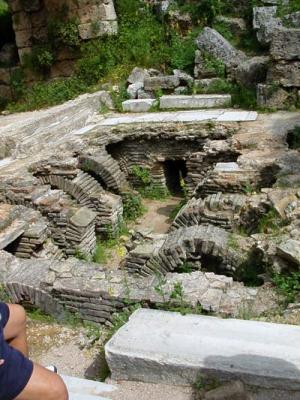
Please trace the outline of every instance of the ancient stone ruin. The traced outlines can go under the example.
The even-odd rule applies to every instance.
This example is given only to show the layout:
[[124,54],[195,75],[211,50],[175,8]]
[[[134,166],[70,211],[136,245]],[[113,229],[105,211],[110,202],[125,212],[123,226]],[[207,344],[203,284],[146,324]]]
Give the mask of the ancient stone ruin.
[[[280,351],[289,354],[299,330],[286,327],[277,330],[292,340],[272,337],[272,329],[268,323],[240,320],[282,317],[281,322],[299,313],[300,231],[300,138],[299,91],[300,35],[299,12],[279,16],[280,3],[274,1],[264,1],[253,9],[253,20],[218,16],[215,21],[227,26],[239,36],[249,28],[264,50],[260,53],[247,53],[231,43],[211,24],[197,33],[191,55],[193,65],[189,72],[173,68],[158,69],[131,65],[122,85],[99,81],[91,93],[82,95],[61,105],[38,111],[13,114],[7,109],[0,117],[0,294],[5,293],[12,301],[63,319],[70,313],[105,330],[115,327],[116,316],[141,308],[107,346],[107,358],[118,379],[141,379],[145,367],[148,382],[160,380],[173,384],[177,379],[183,384],[192,384],[199,369],[210,372],[217,366],[226,379],[235,367],[240,381],[202,395],[201,399],[221,399],[224,391],[229,393],[226,398],[251,400],[246,389],[253,384],[252,367],[259,364],[260,378],[253,386],[267,385],[262,376],[268,375],[275,399],[298,400],[300,391],[299,368],[280,374],[277,386],[274,360]],[[54,13],[60,7],[56,1],[9,1],[16,43],[11,46],[11,62],[0,68],[0,97],[12,96],[11,78],[20,66],[25,67],[27,54],[35,55],[36,44],[46,44]],[[209,348],[214,321],[223,325],[226,344],[219,342],[220,334],[213,335],[220,349],[231,350],[232,334],[239,334],[237,350],[243,348],[243,359],[215,360],[213,352],[207,351],[207,357],[213,357],[212,365],[205,359],[188,366],[188,373],[182,372],[181,353],[183,347],[194,361],[193,343],[185,347],[170,346],[174,359],[163,360],[160,338],[172,337],[172,326],[182,325],[197,340],[200,330],[205,330],[203,346]],[[113,1],[69,1],[64,11],[64,21],[71,30],[75,27],[80,42],[116,33],[118,28]],[[72,76],[78,48],[59,48],[46,79]],[[189,15],[174,11],[171,1],[145,1],[162,18],[186,33]],[[236,99],[238,89],[241,95],[249,91],[257,97],[257,105],[242,109]],[[144,341],[148,317],[157,328],[155,339],[160,352],[153,357],[151,335]],[[113,249],[108,260],[99,261],[98,253],[103,251],[104,243]],[[257,358],[270,351],[274,361],[246,358],[259,348]],[[135,365],[135,350],[125,348],[130,340],[143,354]],[[280,289],[277,279],[290,279],[292,287]],[[29,86],[39,78],[27,74],[24,79]],[[121,356],[113,346],[119,341],[125,349]],[[282,392],[291,382],[294,386],[288,389],[290,397],[281,397]],[[153,228],[152,220],[164,220],[159,229]],[[140,329],[135,336],[126,337],[136,326]],[[264,333],[268,336],[267,350],[263,349]],[[296,352],[286,357],[292,362],[300,353]],[[237,10],[244,5],[234,1]],[[249,367],[243,376],[243,365]],[[266,396],[252,398],[266,400]]]
[[[117,125],[93,114],[101,102],[107,101],[105,93],[99,92],[55,108],[40,112],[32,118],[28,113],[25,130],[23,117],[3,116],[1,129],[2,151],[0,188],[1,210],[1,279],[14,301],[29,303],[55,315],[60,315],[64,309],[80,314],[84,320],[107,324],[111,324],[116,311],[136,302],[155,308],[172,301],[173,285],[180,284],[184,294],[184,301],[192,307],[200,306],[205,310],[219,314],[238,316],[246,309],[255,315],[276,309],[279,300],[276,291],[267,282],[272,273],[297,270],[299,265],[299,191],[293,185],[299,178],[299,159],[297,151],[288,148],[287,135],[299,121],[299,114],[260,115],[255,122],[216,122],[208,121],[184,123],[130,123]],[[117,270],[77,259],[83,257],[90,259],[96,248],[96,237],[116,237],[123,220],[123,209],[129,196],[134,196],[140,184],[133,172],[136,166],[149,172],[152,187],[162,192],[182,192],[181,179],[185,182],[187,200],[176,216],[167,233],[159,234],[145,230],[134,233],[126,245],[127,251]],[[275,216],[278,226],[261,226],[261,220],[266,215]],[[76,121],[77,110],[85,110]]]

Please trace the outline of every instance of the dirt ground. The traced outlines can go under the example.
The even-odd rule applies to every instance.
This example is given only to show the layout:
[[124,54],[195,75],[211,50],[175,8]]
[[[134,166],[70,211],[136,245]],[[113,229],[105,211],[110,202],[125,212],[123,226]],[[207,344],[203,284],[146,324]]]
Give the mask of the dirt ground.
[[145,213],[137,222],[134,227],[135,230],[142,229],[151,229],[155,233],[162,234],[167,232],[172,222],[170,216],[172,212],[180,202],[182,198],[173,196],[163,200],[156,200],[144,199],[143,204],[147,211]]
[[30,356],[32,360],[44,366],[55,365],[58,369],[59,373],[79,377],[98,378],[101,374],[101,367],[103,367],[103,359],[102,359],[99,346],[94,345],[89,348],[84,346],[88,341],[87,334],[89,333],[82,327],[75,327],[60,325],[60,324],[28,320],[28,341],[30,352]]

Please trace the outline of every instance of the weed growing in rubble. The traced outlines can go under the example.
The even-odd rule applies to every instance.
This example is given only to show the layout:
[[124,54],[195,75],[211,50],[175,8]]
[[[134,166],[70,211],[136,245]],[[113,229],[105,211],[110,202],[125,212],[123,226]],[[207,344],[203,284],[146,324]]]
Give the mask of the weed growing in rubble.
[[142,196],[146,198],[159,200],[166,199],[170,195],[168,191],[165,187],[158,186],[154,183],[149,170],[146,168],[137,165],[133,165],[131,169],[130,173],[136,180],[137,185],[137,189]]
[[299,294],[300,290],[300,272],[293,272],[290,274],[275,274],[272,279],[277,288],[279,293],[285,297],[287,302],[290,303],[295,301],[297,295]]
[[157,275],[158,282],[154,290],[162,297],[162,303],[158,304],[156,308],[166,311],[177,312],[183,315],[192,314],[202,314],[203,312],[201,305],[197,305],[194,307],[187,303],[184,298],[184,292],[183,287],[181,282],[174,283],[171,293],[165,292],[164,286],[167,282],[166,279],[159,274]]
[[272,209],[267,212],[267,213],[263,215],[259,222],[258,227],[258,231],[259,233],[272,234],[278,234],[280,230],[285,224],[285,222],[280,216],[275,209],[272,208]]

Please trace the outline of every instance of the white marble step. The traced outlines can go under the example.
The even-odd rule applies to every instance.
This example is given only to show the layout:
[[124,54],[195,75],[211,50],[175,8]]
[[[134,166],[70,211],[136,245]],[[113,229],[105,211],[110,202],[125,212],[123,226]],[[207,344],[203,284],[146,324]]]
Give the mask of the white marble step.
[[151,108],[158,101],[155,99],[134,99],[132,100],[128,100],[123,102],[122,105],[123,111],[128,112],[138,113],[141,112],[146,112],[150,110]]
[[62,379],[63,379],[68,389],[70,397],[70,400],[110,400],[104,396],[118,389],[114,386],[105,384],[101,382],[84,379],[73,377],[66,376],[62,375]]
[[165,95],[160,98],[160,109],[198,109],[209,108],[224,107],[231,106],[231,95],[227,94],[211,94],[207,95]]
[[99,122],[98,126],[113,126],[123,124],[157,123],[195,122],[193,123],[209,121],[222,122],[247,122],[256,121],[258,116],[257,112],[251,111],[235,110],[229,109],[227,110],[219,109],[213,110],[182,111],[166,112],[146,113],[127,115],[118,115],[115,117],[110,117]]
[[116,380],[132,380],[165,383],[178,385],[195,383],[200,375],[209,371],[219,380],[241,379],[246,384],[260,390],[265,389],[288,391],[293,391],[294,395],[293,399],[300,399],[300,327],[296,326],[232,319],[225,319],[196,315],[189,315],[183,316],[179,314],[154,310],[141,309],[134,313],[127,324],[118,331],[106,345],[106,358],[112,374],[112,378]]

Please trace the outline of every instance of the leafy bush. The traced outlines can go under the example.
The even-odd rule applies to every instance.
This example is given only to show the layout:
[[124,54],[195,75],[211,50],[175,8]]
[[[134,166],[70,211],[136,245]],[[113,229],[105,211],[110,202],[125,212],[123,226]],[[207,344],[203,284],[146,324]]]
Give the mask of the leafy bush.
[[51,44],[56,47],[78,47],[80,44],[80,39],[78,29],[78,22],[74,19],[54,18],[48,22],[48,37]]
[[195,39],[199,32],[199,30],[193,30],[188,36],[183,38],[176,33],[172,33],[171,39],[169,53],[170,51],[170,64],[172,68],[177,69],[185,70],[191,73],[193,72],[194,63],[196,46]]
[[293,272],[289,275],[285,274],[286,275],[280,274],[275,274],[273,278],[273,281],[276,286],[281,294],[285,296],[287,302],[294,302],[296,298],[300,291],[300,272]]
[[263,216],[259,222],[258,228],[258,232],[263,233],[278,233],[280,229],[284,224],[284,221],[281,219],[279,215],[275,209],[271,209]]
[[34,46],[30,54],[26,54],[24,57],[24,63],[25,67],[31,70],[35,71],[39,73],[46,73],[50,68],[53,64],[55,60],[55,57],[50,46],[46,45],[37,45],[35,46]]
[[155,185],[148,169],[138,166],[133,166],[131,169],[131,175],[137,179],[137,185],[138,185],[137,189],[143,197],[153,199],[161,199],[168,198],[169,194],[168,190],[164,187]]
[[142,216],[145,210],[143,206],[141,197],[139,194],[135,193],[126,193],[123,197],[123,215],[125,220],[130,221],[134,221],[141,216]]
[[206,52],[203,55],[204,62],[204,66],[207,71],[211,72],[217,76],[220,77],[224,77],[225,75],[225,66],[222,60],[218,59]]
[[125,101],[130,98],[129,97],[126,88],[126,84],[127,83],[123,82],[119,84],[119,88],[118,92],[114,91],[111,92],[111,95],[114,106],[115,107],[117,111],[122,112],[123,110],[122,105],[123,101]]
[[7,14],[8,12],[8,5],[6,1],[2,0],[0,0],[0,17]]

